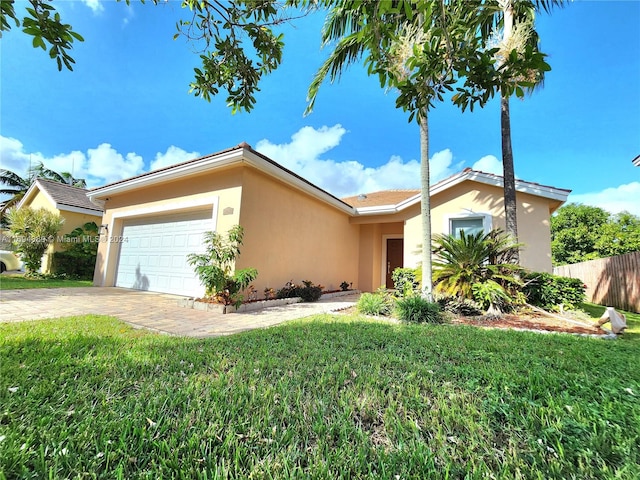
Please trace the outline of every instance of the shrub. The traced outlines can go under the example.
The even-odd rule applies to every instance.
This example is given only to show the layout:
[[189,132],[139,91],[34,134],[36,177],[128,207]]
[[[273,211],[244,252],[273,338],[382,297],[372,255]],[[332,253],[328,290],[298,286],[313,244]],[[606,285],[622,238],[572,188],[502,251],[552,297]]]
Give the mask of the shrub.
[[70,233],[65,235],[63,245],[66,251],[58,252],[54,252],[52,260],[52,272],[56,274],[62,274],[72,277],[84,279],[89,279],[93,278],[98,246],[99,230],[95,222],[89,222],[80,227],[76,228]]
[[239,248],[243,240],[243,229],[239,224],[229,230],[225,239],[217,232],[212,231],[206,232],[204,242],[207,250],[202,254],[189,254],[187,258],[190,265],[195,267],[195,271],[205,288],[205,295],[225,305],[234,305],[239,306],[244,298],[240,292],[248,287],[258,275],[257,269],[249,268],[232,271],[232,266],[240,252]]
[[468,316],[475,316],[482,315],[483,312],[481,307],[475,301],[468,299],[455,296],[439,296],[436,300],[441,310],[455,315]]
[[410,296],[399,299],[396,303],[396,311],[399,318],[402,322],[417,323],[442,323],[444,319],[442,315],[438,304],[430,302],[419,296]]
[[525,285],[523,291],[529,303],[547,310],[558,310],[560,305],[570,309],[577,308],[577,305],[585,301],[585,291],[586,287],[581,280],[558,276],[543,272],[535,272],[525,275]]
[[300,297],[305,302],[315,302],[320,298],[324,287],[321,285],[314,285],[312,281],[304,280],[302,286],[296,284],[290,281],[282,288],[276,291],[276,298],[280,299],[287,298]]
[[419,282],[416,275],[416,270],[411,268],[396,268],[392,273],[392,280],[396,291],[402,296],[406,296],[418,293],[420,292]]
[[511,306],[511,299],[503,287],[493,280],[486,280],[488,281],[476,283],[472,285],[472,292],[474,300],[481,305],[484,310],[486,310],[489,315],[498,315],[508,310]]
[[340,287],[342,291],[346,291],[350,289],[352,284],[352,283],[345,281],[343,281],[340,285]]
[[386,316],[390,315],[393,309],[393,300],[391,296],[381,292],[376,293],[363,293],[357,303],[357,310],[361,313],[367,315]]
[[297,296],[301,297],[304,302],[314,302],[320,299],[323,289],[323,285],[314,285],[312,281],[305,280],[303,283],[303,287],[298,288]]
[[65,221],[59,215],[47,210],[43,208],[35,209],[28,207],[24,207],[19,209],[14,207],[9,210],[7,214],[7,218],[9,223],[9,229],[16,245],[16,251],[20,253],[25,265],[26,270],[31,273],[36,272],[40,269],[42,258],[49,245],[55,240],[54,236],[62,226]]

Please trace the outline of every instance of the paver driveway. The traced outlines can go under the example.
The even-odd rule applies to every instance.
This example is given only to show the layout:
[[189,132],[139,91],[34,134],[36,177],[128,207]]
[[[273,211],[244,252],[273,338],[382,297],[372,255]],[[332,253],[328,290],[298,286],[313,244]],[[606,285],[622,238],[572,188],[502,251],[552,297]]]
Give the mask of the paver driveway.
[[178,296],[149,292],[144,292],[114,287],[85,287],[83,288],[66,288],[15,290],[0,291],[0,322],[10,322],[90,314],[114,316],[131,325],[174,335],[203,337],[225,335],[247,330],[275,325],[292,319],[340,310],[355,304],[358,298],[357,294],[323,300],[313,303],[303,303],[269,308],[247,313],[219,314],[180,307],[177,303]]

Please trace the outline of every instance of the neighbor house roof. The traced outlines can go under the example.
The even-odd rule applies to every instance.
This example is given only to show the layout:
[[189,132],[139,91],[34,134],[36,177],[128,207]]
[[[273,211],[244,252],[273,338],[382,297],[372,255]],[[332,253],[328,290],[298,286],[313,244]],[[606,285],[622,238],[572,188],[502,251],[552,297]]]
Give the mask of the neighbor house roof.
[[[358,215],[375,215],[398,212],[413,205],[420,203],[421,197],[420,190],[392,190],[345,198],[344,201],[354,206]],[[495,174],[478,171],[467,168],[462,171],[438,182],[430,186],[430,196],[435,195],[465,181],[471,181],[503,188],[504,184],[503,177]],[[567,198],[571,190],[563,189],[520,180],[515,180],[516,191],[538,196],[563,203]],[[364,196],[360,204],[357,199]],[[397,203],[392,203],[393,199],[397,199]]]
[[232,165],[245,164],[254,167],[267,174],[287,184],[303,191],[350,214],[354,213],[353,208],[343,201],[255,150],[245,141],[236,146],[208,155],[145,173],[123,180],[90,190],[87,194],[90,199],[100,201],[114,194],[126,192],[140,187],[153,185],[194,175],[200,173],[211,171]]
[[38,191],[42,192],[58,210],[101,216],[103,212],[102,208],[90,201],[87,196],[88,190],[41,178],[37,178],[31,185],[27,192],[19,204],[18,208],[30,201],[36,195]]

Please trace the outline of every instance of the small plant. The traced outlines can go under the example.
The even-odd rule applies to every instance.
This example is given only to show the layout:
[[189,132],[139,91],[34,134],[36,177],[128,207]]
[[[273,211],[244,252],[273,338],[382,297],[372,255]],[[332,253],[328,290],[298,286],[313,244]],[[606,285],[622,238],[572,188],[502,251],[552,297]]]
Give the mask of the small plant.
[[385,316],[390,315],[393,309],[393,301],[392,297],[378,292],[379,293],[363,293],[358,301],[356,307],[359,312],[366,315]]
[[264,294],[264,299],[267,300],[275,299],[276,293],[273,288],[266,287],[263,292]]
[[420,290],[420,284],[417,278],[415,269],[409,268],[396,268],[392,273],[392,279],[395,289],[399,296],[407,296],[419,294]]
[[247,296],[249,301],[253,301],[257,300],[257,291],[254,286],[255,285],[249,285],[248,289],[247,290]]
[[312,281],[307,280],[303,281],[303,285],[297,285],[291,280],[285,284],[285,286],[276,292],[276,298],[282,299],[285,298],[289,298],[300,297],[305,302],[315,302],[320,298],[324,287],[321,285],[314,285]]
[[502,286],[492,280],[486,280],[488,281],[476,283],[472,285],[472,292],[474,300],[479,303],[488,315],[499,316],[511,306],[511,300],[509,296]]
[[343,291],[347,291],[351,289],[352,283],[352,282],[343,281],[340,285],[341,290]]
[[306,280],[302,282],[304,286],[298,289],[297,296],[301,297],[304,302],[314,302],[320,299],[324,287],[321,285],[315,285],[310,281]]
[[239,224],[230,229],[225,238],[217,232],[206,232],[204,243],[206,247],[206,252],[202,254],[189,254],[187,258],[190,265],[194,266],[196,272],[205,288],[205,294],[207,298],[212,298],[224,305],[233,305],[237,307],[242,304],[243,297],[240,292],[248,287],[258,274],[257,269],[251,268],[232,271],[232,267],[240,253],[239,248],[242,244],[244,231]]
[[396,312],[399,319],[404,322],[413,323],[429,323],[436,324],[443,323],[444,319],[442,315],[438,304],[430,302],[419,296],[410,296],[399,299],[396,303]]
[[298,297],[297,292],[300,287],[293,282],[293,280],[291,280],[285,284],[285,286],[277,290],[276,294],[276,298],[280,299]]

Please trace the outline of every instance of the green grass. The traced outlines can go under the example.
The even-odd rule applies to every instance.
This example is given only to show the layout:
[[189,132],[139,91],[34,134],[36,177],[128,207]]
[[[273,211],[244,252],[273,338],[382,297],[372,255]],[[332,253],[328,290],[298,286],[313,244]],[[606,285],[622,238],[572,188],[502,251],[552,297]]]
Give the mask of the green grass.
[[76,287],[87,287],[93,284],[91,280],[52,279],[28,278],[22,275],[10,274],[4,274],[0,276],[0,290],[26,289],[43,288]]
[[485,330],[469,327],[390,324],[355,317],[319,316],[268,329],[213,339],[191,339],[162,336],[131,328],[109,317],[87,316],[47,321],[0,325],[0,478],[207,478],[495,478],[513,479],[640,478],[640,351],[635,343],[561,335]]
[[[624,314],[626,318],[628,327],[620,338],[633,341],[640,343],[640,314],[617,309],[616,310],[620,313]],[[580,308],[589,314],[594,319],[599,319],[604,312],[606,307],[599,305],[585,302],[580,304]]]

